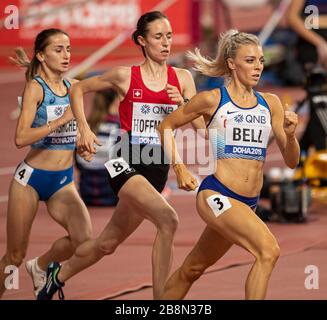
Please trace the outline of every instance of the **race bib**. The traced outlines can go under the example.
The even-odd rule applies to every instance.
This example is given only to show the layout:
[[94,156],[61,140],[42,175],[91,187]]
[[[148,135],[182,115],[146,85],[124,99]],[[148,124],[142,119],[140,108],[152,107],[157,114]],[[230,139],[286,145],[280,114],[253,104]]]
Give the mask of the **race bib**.
[[229,197],[224,196],[220,194],[216,194],[209,196],[206,200],[206,201],[208,205],[211,209],[216,217],[217,217],[227,210],[232,207],[232,206],[228,198]]
[[240,154],[244,155],[265,156],[270,130],[270,126],[250,125],[241,125],[233,123],[226,123],[225,144],[225,152],[240,155]]
[[17,169],[14,176],[15,180],[21,184],[21,185],[26,186],[34,170],[34,169],[29,166],[24,162],[22,162]]
[[143,144],[160,145],[160,140],[157,134],[156,129],[161,122],[167,115],[171,113],[177,109],[177,105],[163,104],[142,103],[134,102],[133,105],[132,130],[132,140],[131,140],[133,144]]
[[130,167],[126,161],[122,158],[117,158],[119,159],[113,159],[108,161],[104,164],[111,178],[113,178],[117,176],[126,170],[130,168]]
[[[76,142],[77,126],[76,120],[74,119],[61,126],[56,130],[50,134],[45,138],[45,142],[51,144],[58,144],[62,145],[67,144],[71,144]],[[65,111],[70,105],[51,105],[47,107],[47,115],[48,123],[55,120],[62,116]]]

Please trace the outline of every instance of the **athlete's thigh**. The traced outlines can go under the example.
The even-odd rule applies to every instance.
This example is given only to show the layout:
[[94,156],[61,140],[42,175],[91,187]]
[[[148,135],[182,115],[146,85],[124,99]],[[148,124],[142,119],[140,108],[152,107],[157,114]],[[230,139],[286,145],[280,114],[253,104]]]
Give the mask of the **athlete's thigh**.
[[233,243],[225,238],[217,231],[208,226],[206,226],[199,239],[192,250],[187,257],[185,261],[185,264],[193,266],[200,265],[206,268],[214,264],[218,260],[229,250]]
[[20,184],[16,181],[12,180],[9,191],[8,209],[7,218],[7,245],[8,251],[13,251],[21,249],[26,249],[28,244],[31,229],[38,207],[38,203],[39,199],[37,193],[32,187],[28,185],[24,186]]
[[56,192],[50,198],[46,203],[47,205],[48,211],[51,217],[68,231],[69,235],[73,238],[85,237],[85,235],[90,235],[91,227],[91,220],[86,206],[80,197],[76,189],[74,182],[72,182]]
[[126,239],[129,235],[133,233],[142,222],[144,219],[141,215],[135,212],[133,208],[128,202],[120,199],[110,220],[99,236],[98,240],[103,243],[107,241],[113,241],[121,242]]
[[146,218],[154,222],[156,222],[163,218],[161,216],[163,210],[174,212],[174,210],[156,189],[150,184],[148,180],[141,175],[137,175],[132,177],[126,182],[122,188],[119,193],[119,198],[124,201],[128,202],[133,209],[144,218]]
[[[276,240],[268,228],[249,206],[235,199],[229,197],[225,197],[214,191],[210,190],[203,190],[198,194],[197,201],[197,208],[200,215],[207,224],[231,242],[239,245],[245,248],[253,254],[259,252],[263,245],[270,244],[275,244]],[[213,201],[215,194],[219,199],[214,202]],[[215,208],[215,202],[217,205]]]

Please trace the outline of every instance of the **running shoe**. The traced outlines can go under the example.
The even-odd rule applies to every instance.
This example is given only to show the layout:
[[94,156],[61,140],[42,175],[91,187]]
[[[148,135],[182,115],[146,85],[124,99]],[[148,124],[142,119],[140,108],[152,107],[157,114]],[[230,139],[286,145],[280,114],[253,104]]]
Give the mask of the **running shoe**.
[[54,295],[58,290],[58,294],[59,300],[63,300],[65,299],[64,294],[62,288],[65,284],[60,282],[57,278],[57,275],[60,270],[61,266],[58,262],[53,262],[51,263],[50,263],[47,269],[47,277],[46,282],[42,289],[39,292],[37,296],[37,300],[52,300],[52,299]]

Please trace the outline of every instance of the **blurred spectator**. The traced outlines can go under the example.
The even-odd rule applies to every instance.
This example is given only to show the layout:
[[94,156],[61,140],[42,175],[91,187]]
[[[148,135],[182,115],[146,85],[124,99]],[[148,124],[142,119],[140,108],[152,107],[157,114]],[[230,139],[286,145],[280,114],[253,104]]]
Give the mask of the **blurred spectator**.
[[298,34],[299,38],[297,48],[298,46],[298,57],[304,68],[307,70],[311,69],[318,62],[327,69],[327,0],[292,0],[287,15],[289,25]]
[[321,150],[326,148],[326,133],[323,127],[324,123],[323,117],[320,117],[319,114],[325,113],[327,109],[326,100],[317,102],[316,96],[326,96],[326,87],[327,83],[326,79],[327,61],[327,0],[292,0],[288,12],[287,16],[289,24],[295,31],[299,37],[297,45],[297,55],[307,79],[307,84],[306,88],[308,93],[308,98],[310,109],[309,121],[300,142],[301,151],[307,152],[310,147],[314,146],[316,150]]
[[76,161],[80,174],[80,178],[79,187],[81,196],[86,205],[93,206],[113,206],[117,204],[118,200],[108,183],[108,173],[103,164],[109,160],[109,149],[117,140],[120,126],[118,112],[119,105],[118,94],[112,89],[102,92],[97,92],[95,95],[91,112],[88,122],[92,131],[96,133],[98,138],[102,145],[97,148],[97,152],[93,157],[92,162],[87,162],[78,155],[76,155]]

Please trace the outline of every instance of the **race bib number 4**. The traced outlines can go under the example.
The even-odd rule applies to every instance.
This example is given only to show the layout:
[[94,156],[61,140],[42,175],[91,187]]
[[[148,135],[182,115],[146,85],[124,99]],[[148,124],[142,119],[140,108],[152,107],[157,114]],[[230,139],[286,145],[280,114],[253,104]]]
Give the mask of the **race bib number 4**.
[[127,162],[122,158],[118,158],[118,159],[109,160],[104,164],[111,178],[113,178],[117,176],[126,170],[130,168]]
[[26,186],[34,170],[34,169],[29,166],[24,162],[22,162],[17,169],[14,176],[15,180],[21,184],[21,185]]
[[158,126],[165,117],[177,109],[177,105],[161,104],[142,103],[138,103],[134,102],[133,105],[132,132],[132,144],[145,144],[160,145],[160,140],[157,134],[156,130]]

